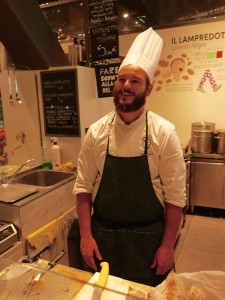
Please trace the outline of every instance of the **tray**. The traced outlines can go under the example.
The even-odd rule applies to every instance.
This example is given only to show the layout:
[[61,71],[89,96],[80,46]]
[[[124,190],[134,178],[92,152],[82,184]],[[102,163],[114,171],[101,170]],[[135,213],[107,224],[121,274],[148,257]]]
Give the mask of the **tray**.
[[38,191],[38,190],[36,187],[28,185],[22,184],[1,184],[0,187],[0,201],[3,202],[8,202],[12,203],[17,201],[21,199]]

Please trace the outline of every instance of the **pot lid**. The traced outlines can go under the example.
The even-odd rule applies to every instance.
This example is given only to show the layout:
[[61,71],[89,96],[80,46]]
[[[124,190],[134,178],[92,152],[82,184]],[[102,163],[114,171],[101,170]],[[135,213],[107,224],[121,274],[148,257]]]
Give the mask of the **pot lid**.
[[191,124],[194,125],[204,125],[202,126],[207,125],[215,125],[215,123],[208,122],[202,121],[200,122],[196,122]]
[[202,129],[197,129],[192,131],[194,132],[192,133],[213,133],[213,131],[212,130]]

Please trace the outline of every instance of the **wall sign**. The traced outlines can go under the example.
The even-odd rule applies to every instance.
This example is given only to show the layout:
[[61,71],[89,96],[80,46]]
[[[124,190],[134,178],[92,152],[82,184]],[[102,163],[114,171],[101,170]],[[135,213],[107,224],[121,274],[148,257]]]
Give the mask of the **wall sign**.
[[118,30],[118,25],[116,24],[111,24],[109,25],[100,26],[92,27],[90,29],[90,33],[91,51],[91,55],[93,60],[107,58],[119,57],[119,51]]
[[96,79],[97,83],[98,97],[100,98],[107,97],[111,97],[112,95],[112,91],[114,84],[115,80],[117,79],[117,75],[119,70],[120,63],[115,63],[117,64],[96,65],[95,68]]
[[80,136],[80,127],[78,105],[78,99],[76,79],[76,70],[61,70],[59,71],[47,71],[41,72],[41,79],[42,89],[43,103],[44,115],[45,127],[45,131],[46,135],[57,136]]
[[107,23],[107,24],[112,23],[116,23],[118,19],[117,14],[117,0],[89,0],[88,3],[88,25],[91,26],[95,26]]

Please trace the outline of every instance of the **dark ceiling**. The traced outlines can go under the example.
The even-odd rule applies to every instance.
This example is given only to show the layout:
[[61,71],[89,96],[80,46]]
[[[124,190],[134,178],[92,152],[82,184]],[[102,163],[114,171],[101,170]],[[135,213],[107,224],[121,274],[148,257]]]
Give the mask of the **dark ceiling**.
[[[142,16],[146,15],[156,23],[164,23],[169,21],[172,22],[176,21],[176,19],[193,15],[200,14],[204,12],[213,14],[222,7],[225,6],[225,0],[138,0],[118,0],[118,6],[124,10],[128,11],[132,15],[138,16]],[[64,3],[64,0],[34,0],[40,4],[51,3]],[[83,0],[86,1],[88,2],[88,0]],[[73,1],[76,2],[76,0]]]
[[[119,33],[123,34],[143,31],[150,26],[158,28],[168,26],[178,25],[185,22],[200,21],[209,18],[215,18],[225,14],[225,0],[117,0],[118,14]],[[84,7],[88,0],[57,0],[59,1],[50,0],[46,4],[47,0],[33,0],[38,2],[54,32],[58,34],[60,41],[71,39],[79,35],[84,34],[85,21],[85,17]],[[124,17],[125,12],[130,16]]]

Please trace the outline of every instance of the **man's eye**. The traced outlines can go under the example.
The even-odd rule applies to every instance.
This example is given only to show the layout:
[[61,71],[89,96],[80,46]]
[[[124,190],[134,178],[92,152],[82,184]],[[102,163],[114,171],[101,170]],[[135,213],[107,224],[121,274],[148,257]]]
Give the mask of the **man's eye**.
[[133,84],[140,83],[140,81],[135,79],[133,80],[132,81]]

